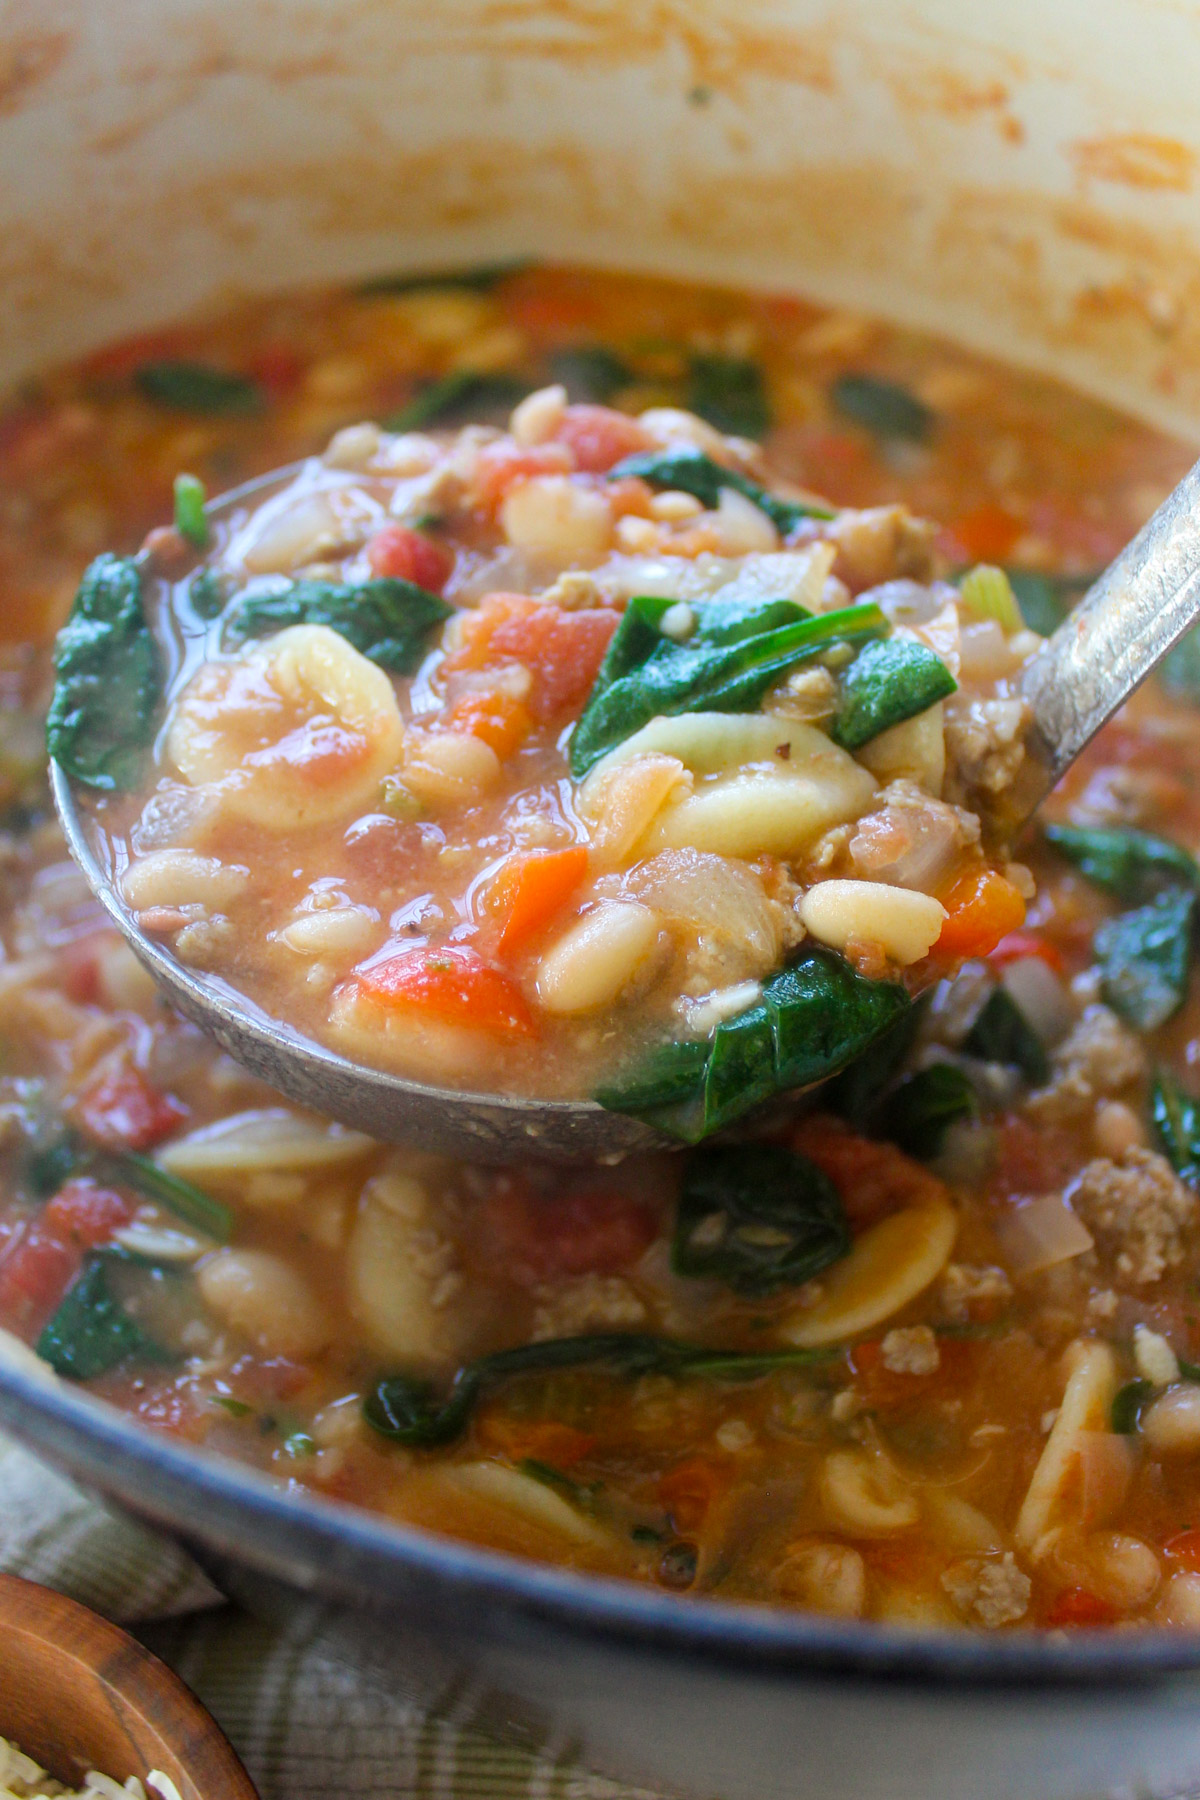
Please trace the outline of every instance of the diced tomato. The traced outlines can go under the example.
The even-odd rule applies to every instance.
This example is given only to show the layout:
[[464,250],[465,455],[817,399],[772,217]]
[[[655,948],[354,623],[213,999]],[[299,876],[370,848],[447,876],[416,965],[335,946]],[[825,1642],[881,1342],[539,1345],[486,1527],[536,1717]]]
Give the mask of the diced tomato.
[[1009,1202],[1013,1194],[1039,1194],[1062,1185],[1079,1170],[1079,1154],[1074,1138],[1062,1129],[1034,1124],[1018,1113],[1009,1113],[999,1124],[996,1143],[996,1160],[988,1190],[999,1201]]
[[1025,902],[1016,887],[1004,877],[987,868],[973,868],[962,872],[940,898],[948,914],[934,949],[937,956],[950,960],[987,956],[1006,937],[1020,928],[1025,918]]
[[1200,1574],[1200,1529],[1193,1528],[1176,1534],[1163,1545],[1163,1556],[1177,1566]]
[[476,502],[485,512],[495,512],[511,488],[538,475],[571,473],[574,461],[566,446],[555,443],[524,447],[502,442],[485,447],[478,457],[473,485]]
[[457,731],[465,732],[482,740],[503,760],[512,754],[527,737],[533,726],[533,719],[525,703],[501,689],[489,690],[469,690],[461,694],[448,709],[445,716],[447,725]]
[[666,1472],[658,1481],[655,1492],[660,1503],[669,1514],[676,1530],[685,1533],[693,1532],[702,1527],[713,1504],[730,1484],[730,1473],[725,1466],[700,1456],[693,1456]]
[[87,1177],[69,1180],[48,1202],[40,1215],[43,1228],[65,1242],[86,1249],[95,1248],[110,1241],[114,1232],[133,1218],[135,1210],[133,1203],[115,1190],[101,1186]]
[[486,963],[478,953],[467,946],[448,945],[405,951],[360,971],[354,978],[361,993],[376,1002],[408,1008],[457,1025],[475,1028],[503,1037],[536,1037],[538,1029],[520,988],[508,975]]
[[891,1144],[862,1137],[829,1115],[814,1114],[803,1120],[792,1135],[792,1147],[822,1169],[837,1189],[851,1223],[859,1229],[902,1207],[928,1200],[944,1191],[941,1183],[924,1167]]
[[1081,1587],[1064,1589],[1055,1599],[1046,1613],[1044,1622],[1047,1628],[1103,1626],[1114,1623],[1118,1615],[1114,1607],[1099,1596]]
[[85,1251],[110,1241],[114,1231],[131,1219],[135,1208],[123,1196],[83,1178],[69,1182],[18,1235],[11,1239],[0,1266],[0,1322],[26,1339],[35,1336],[51,1317],[80,1269]]
[[282,396],[292,391],[299,383],[304,373],[304,363],[299,353],[286,343],[265,345],[250,358],[247,368],[249,376],[273,397]]
[[500,1451],[514,1462],[531,1457],[559,1468],[571,1468],[596,1445],[596,1437],[559,1421],[519,1418],[501,1411],[489,1409],[479,1415],[476,1427],[477,1435],[486,1446]]
[[589,473],[604,473],[626,457],[652,448],[654,441],[642,426],[630,416],[605,406],[580,404],[569,407],[555,435],[557,441],[570,449],[578,470]]
[[366,546],[367,560],[375,576],[408,580],[429,591],[440,594],[454,568],[454,552],[446,545],[421,532],[395,524],[386,526],[370,538]]
[[942,550],[951,561],[969,563],[981,562],[1002,563],[1010,554],[1024,530],[1023,521],[994,502],[986,502],[951,522],[943,534]]
[[563,1192],[541,1192],[514,1174],[497,1174],[484,1204],[481,1222],[491,1259],[515,1279],[535,1282],[587,1273],[614,1274],[631,1267],[655,1237],[656,1223],[652,1209],[616,1185],[586,1185]]
[[153,1147],[172,1133],[187,1116],[187,1110],[176,1098],[153,1087],[133,1064],[127,1062],[110,1069],[81,1095],[79,1105],[79,1120],[90,1137],[107,1148],[139,1151]]
[[1034,931],[1017,930],[1003,937],[987,959],[1000,968],[1031,957],[1041,958],[1054,973],[1062,975],[1065,971],[1063,959],[1058,947]]
[[533,687],[526,703],[536,720],[549,720],[580,704],[591,688],[618,621],[618,614],[603,607],[569,611],[517,594],[499,593],[488,596],[476,611],[462,616],[462,646],[443,660],[444,673],[520,662],[533,676]]
[[484,902],[487,911],[502,920],[497,949],[508,956],[524,948],[557,914],[584,880],[588,870],[588,851],[581,845],[554,851],[537,851],[508,857],[488,888]]

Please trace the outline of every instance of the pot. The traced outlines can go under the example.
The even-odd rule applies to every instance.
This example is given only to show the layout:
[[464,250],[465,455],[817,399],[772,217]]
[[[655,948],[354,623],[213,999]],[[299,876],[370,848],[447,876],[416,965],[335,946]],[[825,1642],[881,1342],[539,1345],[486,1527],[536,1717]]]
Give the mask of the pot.
[[[0,13],[0,380],[239,293],[530,254],[791,291],[877,313],[1056,374],[1170,429],[1200,438],[1200,140],[1198,11],[1122,0],[965,6],[929,0],[662,0],[653,8],[606,0],[440,1],[247,0],[235,9],[211,0],[9,0]],[[251,1471],[155,1438],[90,1397],[1,1365],[0,1423],[68,1470],[195,1545],[230,1587],[260,1606],[310,1604],[354,1652],[435,1705],[448,1696],[489,1726],[564,1745],[611,1774],[721,1800],[1086,1800],[1134,1792],[1165,1796],[1200,1783],[1200,1640],[1181,1634],[977,1637],[866,1626],[696,1600],[523,1563],[273,1486]]]

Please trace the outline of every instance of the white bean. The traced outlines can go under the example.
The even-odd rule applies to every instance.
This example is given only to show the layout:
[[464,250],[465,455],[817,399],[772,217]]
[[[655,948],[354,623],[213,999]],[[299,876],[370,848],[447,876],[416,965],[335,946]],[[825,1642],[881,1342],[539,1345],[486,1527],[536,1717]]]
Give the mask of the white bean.
[[514,409],[510,421],[510,433],[521,445],[532,446],[543,443],[553,438],[565,415],[567,400],[567,389],[559,383],[532,392]]
[[1189,1384],[1173,1388],[1155,1400],[1142,1416],[1141,1423],[1142,1432],[1151,1451],[1159,1457],[1190,1457],[1200,1453],[1200,1386]]
[[682,409],[660,407],[648,409],[639,415],[639,423],[653,440],[664,447],[688,444],[720,460],[728,455],[728,446],[722,434],[700,417]]
[[583,487],[565,476],[536,476],[510,489],[501,507],[501,524],[508,542],[517,548],[562,564],[599,560],[610,547],[613,523],[611,508],[606,497],[594,489]]
[[249,883],[250,872],[245,866],[223,863],[219,860],[181,847],[154,851],[130,864],[121,879],[122,894],[129,905],[139,911],[152,907],[200,904],[215,908],[228,904],[242,893]]
[[817,884],[804,895],[800,909],[801,920],[812,936],[821,942],[843,951],[852,940],[879,944],[891,961],[903,967],[918,961],[928,953],[940,933],[947,915],[943,906],[931,896],[889,884],[849,880],[831,880]]
[[786,1553],[775,1574],[775,1586],[782,1595],[807,1606],[840,1617],[860,1617],[865,1609],[867,1585],[865,1564],[861,1555],[852,1546],[831,1542],[815,1542],[795,1547]]
[[750,860],[767,853],[787,858],[802,852],[830,827],[858,818],[870,805],[876,791],[873,778],[830,743],[831,756],[794,774],[750,768],[719,777],[677,802],[663,807],[644,840],[647,853],[668,848],[690,848]]
[[279,934],[283,943],[298,954],[315,957],[329,956],[359,958],[377,945],[383,933],[378,915],[373,908],[355,905],[346,905],[333,908],[299,913]]
[[638,972],[657,944],[660,927],[658,914],[637,902],[602,902],[570,928],[540,960],[536,982],[539,1001],[547,1011],[558,1014],[582,1014],[613,1002]]
[[320,1352],[331,1340],[334,1326],[325,1308],[305,1278],[283,1258],[263,1250],[221,1248],[197,1268],[197,1281],[203,1301],[214,1313],[269,1354],[302,1357]]
[[941,796],[944,781],[946,761],[943,703],[938,702],[921,713],[880,733],[857,752],[858,758],[882,784],[903,778],[914,781],[935,799]]
[[1155,1617],[1158,1624],[1195,1630],[1200,1627],[1200,1574],[1189,1572],[1179,1572],[1170,1577],[1160,1598]]
[[422,799],[432,803],[471,804],[491,790],[500,779],[501,765],[496,752],[483,740],[470,734],[449,731],[432,733],[410,733],[405,746],[403,777],[405,786]]

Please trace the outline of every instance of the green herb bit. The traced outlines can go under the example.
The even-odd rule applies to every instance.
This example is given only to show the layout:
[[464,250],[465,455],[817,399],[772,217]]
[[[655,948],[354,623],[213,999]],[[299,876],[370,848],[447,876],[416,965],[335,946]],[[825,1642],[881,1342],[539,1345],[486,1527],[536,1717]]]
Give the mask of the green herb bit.
[[506,414],[533,389],[531,380],[507,374],[460,370],[422,387],[401,410],[384,421],[384,429],[396,432],[417,430],[435,423],[447,424],[467,422],[485,413]]
[[284,1439],[282,1447],[286,1455],[295,1460],[303,1460],[316,1455],[316,1443],[310,1434],[303,1430],[295,1430]]
[[1193,890],[1171,889],[1145,905],[1104,924],[1095,934],[1094,951],[1101,973],[1102,994],[1107,1002],[1124,1020],[1138,1030],[1149,1031],[1162,1025],[1182,1007],[1186,998],[1191,966],[1196,894]]
[[720,597],[694,606],[697,626],[683,644],[663,635],[660,624],[674,603],[661,597],[636,596],[629,601],[571,739],[571,772],[579,780],[606,754],[655,718],[701,711],[753,711],[779,676],[837,644],[852,644],[888,631],[887,619],[874,603],[862,603],[812,618],[793,601],[723,601]]
[[108,1285],[108,1263],[113,1259],[109,1253],[90,1256],[38,1339],[36,1353],[60,1375],[76,1381],[87,1381],[134,1357],[165,1363],[176,1359],[147,1335],[127,1313]]
[[188,585],[187,596],[192,610],[201,621],[208,623],[219,617],[228,603],[230,586],[229,579],[213,568],[207,567],[196,571]]
[[835,519],[838,510],[816,501],[798,501],[781,499],[750,478],[721,464],[699,450],[678,449],[659,452],[640,453],[624,459],[609,472],[610,480],[636,476],[656,488],[690,493],[708,510],[718,507],[721,488],[729,488],[749,499],[767,515],[785,537],[805,518]]
[[442,289],[456,289],[479,292],[490,291],[506,279],[535,266],[530,258],[514,258],[456,271],[439,271],[416,274],[406,272],[377,276],[361,284],[356,290],[359,297],[368,298]]
[[986,564],[979,564],[968,571],[959,582],[959,595],[963,606],[977,618],[995,620],[1007,635],[1022,629],[1023,620],[1019,605],[1008,575],[1004,569]]
[[643,1334],[599,1333],[539,1341],[477,1359],[458,1370],[445,1397],[440,1399],[428,1380],[399,1374],[381,1380],[364,1399],[365,1421],[384,1438],[412,1447],[431,1448],[451,1443],[463,1433],[481,1397],[518,1375],[572,1368],[592,1368],[621,1379],[636,1379],[647,1374],[664,1374],[673,1378],[754,1379],[785,1367],[812,1366],[837,1359],[840,1351],[784,1349],[762,1352],[716,1350]]
[[773,422],[761,366],[757,362],[741,357],[698,353],[691,357],[686,402],[688,408],[724,433],[755,439],[763,437]]
[[978,1115],[978,1100],[971,1082],[961,1069],[948,1062],[937,1062],[909,1077],[894,1090],[883,1107],[879,1131],[907,1154],[920,1160],[930,1160],[940,1154],[949,1126]]
[[822,948],[806,952],[765,984],[761,1002],[719,1025],[709,1042],[662,1045],[625,1079],[597,1092],[599,1104],[640,1118],[679,1140],[695,1144],[773,1094],[809,1086],[838,1073],[899,1022],[912,1005],[906,990],[900,983],[870,980],[858,975],[843,958]]
[[136,387],[146,399],[163,408],[207,415],[249,415],[259,411],[263,403],[262,392],[254,382],[243,376],[207,364],[185,361],[164,360],[145,364],[135,374]]
[[928,648],[912,640],[897,638],[865,645],[840,678],[838,707],[829,731],[832,738],[845,749],[854,751],[887,730],[919,714],[957,690],[957,684],[943,660]]
[[1081,871],[1090,881],[1125,900],[1146,900],[1165,885],[1200,886],[1200,866],[1186,850],[1167,839],[1129,827],[1096,828],[1049,824],[1044,829],[1045,840]]
[[271,634],[296,624],[322,624],[334,629],[366,657],[395,673],[411,673],[422,658],[429,633],[449,617],[453,609],[438,596],[405,579],[383,577],[356,584],[300,580],[279,591],[243,595],[230,608],[225,629],[229,644],[236,646],[247,639]]
[[149,1198],[156,1200],[187,1223],[219,1241],[225,1242],[232,1234],[235,1221],[231,1209],[188,1181],[165,1170],[148,1158],[134,1152],[101,1152],[96,1155],[99,1168],[110,1170],[115,1177]]
[[136,560],[105,554],[95,559],[83,577],[69,620],[58,633],[54,650],[55,684],[46,724],[47,749],[70,779],[99,790],[111,792],[133,786],[141,773],[144,753],[152,741],[155,717],[162,694],[162,662],[143,610],[140,571]]
[[568,397],[572,402],[608,404],[621,389],[632,384],[636,379],[634,371],[610,349],[600,344],[582,344],[558,350],[550,357],[550,370],[554,380],[566,388]]
[[1096,579],[1095,573],[1078,576],[1054,576],[1038,571],[1020,569],[1009,566],[1005,571],[1025,625],[1045,638],[1051,636],[1068,614],[1074,604]]
[[214,1394],[210,1396],[211,1403],[222,1408],[231,1416],[235,1418],[245,1418],[253,1415],[254,1409],[247,1403],[232,1396]]
[[829,1178],[811,1161],[776,1145],[751,1145],[700,1150],[689,1159],[678,1208],[671,1254],[672,1269],[682,1276],[720,1280],[740,1295],[757,1298],[811,1279],[850,1250],[851,1238],[841,1201]]
[[1139,1429],[1142,1411],[1154,1396],[1156,1390],[1152,1381],[1137,1379],[1126,1384],[1117,1391],[1111,1404],[1110,1421],[1113,1432],[1122,1435],[1131,1435]]
[[990,995],[962,1044],[963,1051],[982,1060],[1016,1067],[1031,1085],[1040,1086],[1048,1080],[1050,1070],[1045,1048],[1016,1003],[1002,986],[997,986]]
[[198,549],[204,549],[209,536],[206,512],[207,493],[204,483],[194,475],[180,472],[174,479],[174,520],[177,531],[189,543]]
[[905,387],[893,382],[862,373],[847,373],[837,377],[829,391],[834,409],[853,423],[863,426],[881,438],[923,442],[931,435],[935,421],[933,412]]
[[1164,1152],[1178,1175],[1194,1187],[1200,1188],[1200,1104],[1165,1070],[1159,1069],[1156,1074],[1151,1093],[1151,1113]]

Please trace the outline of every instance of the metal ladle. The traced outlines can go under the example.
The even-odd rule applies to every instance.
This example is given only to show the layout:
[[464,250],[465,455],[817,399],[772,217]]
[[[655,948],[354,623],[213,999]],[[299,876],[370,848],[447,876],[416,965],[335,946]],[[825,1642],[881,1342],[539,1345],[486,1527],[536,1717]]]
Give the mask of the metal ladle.
[[[426,1085],[350,1061],[271,1018],[222,979],[182,966],[166,948],[142,932],[97,856],[69,779],[53,761],[50,770],[54,801],[70,852],[110,918],[174,1006],[203,1029],[246,1069],[292,1100],[385,1141],[399,1141],[470,1160],[492,1162],[539,1158],[562,1162],[620,1159],[632,1152],[663,1146],[666,1141],[647,1125],[594,1103],[461,1091]],[[1200,616],[1200,468],[1197,464],[1025,668],[1021,687],[1033,710],[1033,734],[1015,816],[1005,822],[1015,831],[1095,735]],[[245,504],[281,481],[278,473],[236,490],[208,508],[210,521]]]

